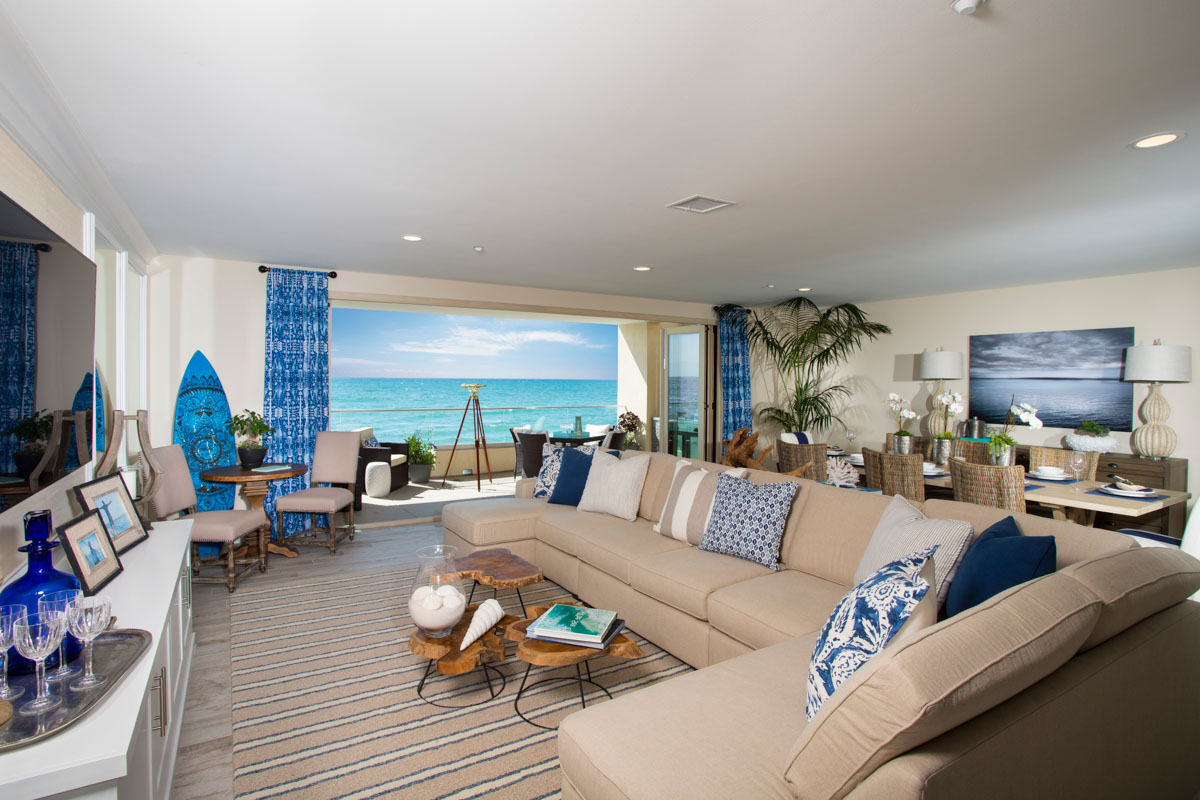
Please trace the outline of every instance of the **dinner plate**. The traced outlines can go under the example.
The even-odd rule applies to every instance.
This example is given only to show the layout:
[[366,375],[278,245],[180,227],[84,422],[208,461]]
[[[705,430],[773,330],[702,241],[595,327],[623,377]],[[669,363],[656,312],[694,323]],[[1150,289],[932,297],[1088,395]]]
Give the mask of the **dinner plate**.
[[849,462],[856,465],[864,465],[864,459],[861,455],[857,454],[850,454],[848,457]]
[[938,471],[936,472],[923,472],[923,477],[928,478],[934,478],[943,477],[949,474],[949,473],[942,471]]
[[1074,480],[1074,476],[1069,473],[1055,476],[1047,475],[1032,471],[1028,473],[1030,478],[1053,481],[1065,481]]
[[1100,491],[1115,496],[1136,498],[1141,497],[1146,497],[1155,494],[1155,490],[1149,488],[1144,491],[1128,491],[1117,489],[1113,484],[1108,484],[1100,487]]

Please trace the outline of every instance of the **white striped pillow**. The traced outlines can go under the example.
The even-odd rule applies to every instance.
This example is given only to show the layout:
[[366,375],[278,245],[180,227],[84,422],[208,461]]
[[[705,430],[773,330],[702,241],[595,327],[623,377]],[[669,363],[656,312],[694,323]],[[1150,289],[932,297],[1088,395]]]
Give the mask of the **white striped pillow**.
[[[706,470],[686,460],[677,461],[671,486],[658,523],[653,526],[654,531],[694,546],[700,543],[711,516],[717,485],[718,472]],[[741,468],[727,470],[731,476],[744,477],[748,470]]]

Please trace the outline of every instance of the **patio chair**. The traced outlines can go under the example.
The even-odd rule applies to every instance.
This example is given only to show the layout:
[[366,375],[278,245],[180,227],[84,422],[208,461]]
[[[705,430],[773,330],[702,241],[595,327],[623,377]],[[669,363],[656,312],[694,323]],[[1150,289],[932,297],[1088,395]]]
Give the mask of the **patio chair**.
[[782,473],[789,473],[810,462],[810,466],[802,472],[801,477],[817,481],[827,481],[827,457],[828,447],[826,443],[792,444],[780,439],[776,443],[777,470]]
[[600,446],[601,449],[610,450],[623,450],[625,445],[626,431],[620,428],[614,428],[607,433]]
[[[335,554],[337,543],[347,537],[353,541],[355,531],[353,502],[360,444],[359,434],[352,432],[323,431],[317,434],[311,474],[311,488],[283,495],[276,500],[277,538],[280,544],[328,547],[331,555]],[[290,536],[284,536],[284,515],[289,513],[309,514],[311,528]],[[339,529],[335,523],[336,512],[347,510],[347,524]],[[328,515],[328,528],[316,528],[317,514]],[[331,485],[323,488],[319,483],[344,484],[349,488]],[[327,536],[323,539],[317,537],[321,533]]]
[[925,501],[925,488],[922,464],[924,459],[920,453],[903,454],[879,453],[878,457],[881,469],[881,489],[884,495],[900,495],[912,501],[921,502]]
[[951,458],[949,464],[955,500],[1020,512],[1026,512],[1025,493],[1025,471],[1022,465],[1007,466],[977,465]]
[[544,432],[529,433],[518,431],[514,433],[518,441],[518,445],[521,455],[521,477],[537,477],[542,464],[542,446],[548,442],[548,434]]

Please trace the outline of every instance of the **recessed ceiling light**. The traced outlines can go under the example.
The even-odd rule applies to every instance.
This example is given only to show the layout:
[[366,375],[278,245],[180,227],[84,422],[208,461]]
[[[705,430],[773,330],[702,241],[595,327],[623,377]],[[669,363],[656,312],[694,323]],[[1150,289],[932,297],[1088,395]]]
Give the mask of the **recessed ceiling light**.
[[646,272],[651,271],[652,268],[649,266],[634,266],[633,269],[640,272]]
[[405,235],[403,237],[404,241],[415,242],[422,241],[422,236],[413,234]]
[[771,283],[773,284],[767,284],[763,286],[763,288],[768,289],[772,289],[776,288],[776,284]]
[[478,253],[482,254],[484,251],[484,247],[482,246],[476,246],[473,248],[476,253]]
[[801,293],[808,292],[812,291],[811,287],[805,287],[803,288],[798,288],[796,291]]
[[1175,142],[1184,135],[1179,132],[1165,132],[1144,137],[1134,142],[1131,146],[1137,149],[1147,149],[1161,146]]

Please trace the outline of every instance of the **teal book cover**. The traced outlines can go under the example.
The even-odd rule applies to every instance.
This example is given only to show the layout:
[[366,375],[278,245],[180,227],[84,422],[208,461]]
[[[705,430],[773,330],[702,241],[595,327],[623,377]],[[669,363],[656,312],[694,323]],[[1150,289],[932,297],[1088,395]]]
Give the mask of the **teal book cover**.
[[616,612],[557,603],[545,613],[532,627],[543,633],[574,638],[601,639],[608,630],[616,616]]

